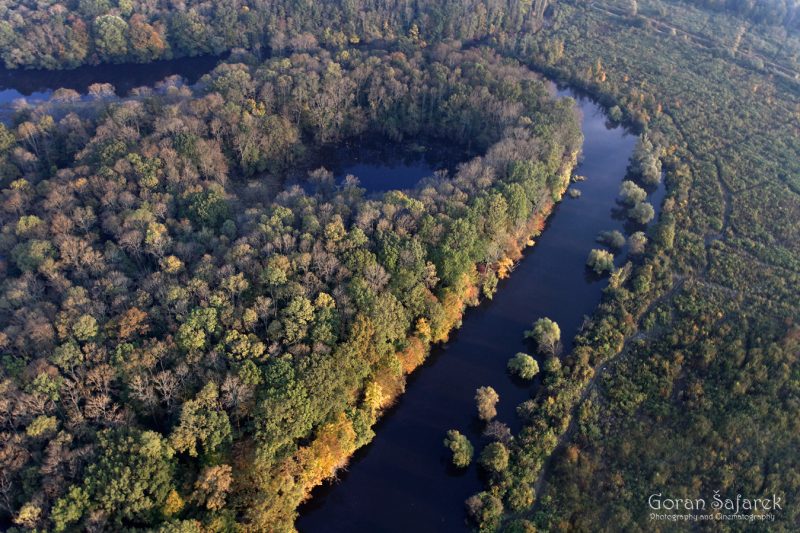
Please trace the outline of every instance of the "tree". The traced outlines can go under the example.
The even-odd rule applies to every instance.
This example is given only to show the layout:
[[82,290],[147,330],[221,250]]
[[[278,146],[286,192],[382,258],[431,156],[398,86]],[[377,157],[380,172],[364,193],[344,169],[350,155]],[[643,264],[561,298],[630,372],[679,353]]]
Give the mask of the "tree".
[[452,461],[453,465],[459,468],[465,468],[471,463],[474,453],[474,449],[468,438],[456,430],[449,430],[443,444],[452,451]]
[[653,206],[647,202],[639,202],[627,211],[627,216],[640,224],[646,224],[654,218],[655,214]]
[[616,230],[609,231],[604,231],[599,234],[597,240],[599,242],[605,243],[610,247],[616,250],[620,249],[625,245],[626,241],[625,237],[620,231]]
[[508,467],[509,457],[509,453],[506,447],[501,442],[492,442],[485,446],[480,455],[479,461],[481,466],[488,471],[494,473],[499,473],[503,471]]
[[529,380],[536,376],[539,372],[539,367],[537,361],[530,355],[523,353],[518,353],[508,361],[507,367],[509,371],[523,379]]
[[312,302],[307,298],[303,296],[297,296],[292,299],[282,311],[282,320],[284,336],[286,343],[291,344],[298,342],[306,337],[308,325],[313,321],[314,315],[314,308]]
[[646,245],[648,240],[644,232],[640,231],[637,231],[630,236],[628,240],[629,249],[629,253],[633,255],[639,255],[644,253]]
[[533,328],[525,332],[525,338],[531,338],[536,342],[538,350],[543,353],[553,354],[557,353],[559,348],[561,335],[560,328],[556,322],[546,317],[538,319],[533,325]]
[[647,192],[633,181],[625,180],[622,183],[618,197],[621,202],[627,205],[632,206],[647,199]]
[[475,397],[479,418],[484,421],[489,421],[497,415],[496,405],[499,400],[499,396],[493,388],[489,386],[485,386],[477,389]]
[[192,310],[186,320],[178,329],[176,336],[176,343],[183,350],[187,352],[201,350],[207,346],[209,335],[215,335],[219,327],[217,310],[214,308],[197,308]]
[[196,457],[198,453],[198,445],[202,447],[203,453],[208,456],[215,453],[221,445],[231,440],[231,426],[227,414],[221,407],[218,400],[219,392],[217,385],[212,382],[208,382],[194,399],[184,403],[181,412],[179,423],[170,436],[170,443],[177,452],[188,452],[190,456]]
[[601,275],[604,273],[612,271],[614,267],[614,255],[606,250],[596,249],[591,250],[586,263],[596,274]]
[[192,495],[193,500],[211,510],[220,510],[224,508],[227,494],[230,489],[233,482],[232,469],[230,465],[219,465],[204,468],[195,483],[194,491]]
[[652,185],[660,184],[662,164],[658,157],[656,148],[645,132],[639,139],[632,155],[628,170],[629,174],[640,178],[645,184]]
[[115,430],[105,430],[98,435],[99,449],[97,457],[87,466],[81,486],[72,486],[66,495],[56,502],[52,515],[56,531],[62,531],[70,524],[79,520],[87,509],[103,510],[110,522],[119,528],[125,520],[136,520],[146,524],[153,524],[160,515],[160,510],[173,486],[174,451],[161,436],[154,432],[128,428]]
[[80,487],[72,485],[65,495],[57,500],[51,512],[51,518],[54,524],[54,531],[59,532],[64,531],[70,524],[80,520],[86,510],[90,505],[88,493]]
[[127,55],[128,47],[127,37],[128,29],[128,24],[121,18],[115,15],[101,15],[96,18],[94,23],[95,39],[95,47],[102,60],[107,61],[111,61],[123,59]]
[[73,333],[76,339],[80,341],[88,341],[94,338],[98,333],[98,327],[97,320],[90,315],[84,314],[79,317],[73,325],[72,328]]
[[92,19],[104,14],[108,12],[111,8],[110,0],[79,0],[78,5],[78,12],[87,18]]
[[131,53],[137,61],[148,61],[160,58],[165,51],[167,46],[161,34],[151,25],[146,21],[145,17],[139,14],[135,14],[129,20],[130,30]]
[[213,228],[219,228],[229,215],[230,209],[224,193],[220,188],[215,187],[191,195],[189,199],[188,213],[191,220],[198,224]]
[[494,531],[503,513],[503,505],[501,500],[489,492],[484,491],[470,497],[465,502],[470,519],[479,527],[481,531]]

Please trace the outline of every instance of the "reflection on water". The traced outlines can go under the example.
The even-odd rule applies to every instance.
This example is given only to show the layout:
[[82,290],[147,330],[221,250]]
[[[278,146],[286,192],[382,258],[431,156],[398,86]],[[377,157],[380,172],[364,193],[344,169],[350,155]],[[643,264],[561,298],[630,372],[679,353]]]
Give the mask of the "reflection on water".
[[126,96],[133,87],[152,86],[163,79],[173,75],[180,75],[191,84],[196,83],[202,75],[212,70],[221,58],[217,56],[200,56],[170,60],[157,61],[146,64],[106,64],[95,66],[86,66],[71,70],[60,70],[56,71],[13,69],[0,68],[0,105],[8,104],[20,98],[33,102],[47,100],[56,89],[63,88],[74,90],[81,94],[87,94],[90,85],[100,83],[108,83],[114,86],[118,96]]
[[325,147],[320,154],[320,165],[332,172],[337,184],[342,184],[349,174],[356,177],[360,186],[369,192],[376,193],[399,189],[406,190],[414,188],[422,179],[441,172],[453,173],[458,162],[465,160],[469,155],[462,148],[444,145],[440,142],[432,141],[424,146],[413,143],[396,143],[384,138],[370,138],[363,140],[359,139],[344,145]]

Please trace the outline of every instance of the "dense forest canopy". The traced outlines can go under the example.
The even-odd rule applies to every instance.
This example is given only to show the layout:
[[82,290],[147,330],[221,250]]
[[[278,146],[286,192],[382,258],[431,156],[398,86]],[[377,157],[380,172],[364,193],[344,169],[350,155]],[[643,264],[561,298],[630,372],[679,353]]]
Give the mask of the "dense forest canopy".
[[[458,323],[464,306],[492,293],[523,245],[542,228],[544,216],[563,193],[582,137],[569,101],[556,102],[540,79],[525,68],[488,50],[460,51],[457,45],[437,45],[409,52],[300,53],[253,64],[222,63],[194,89],[177,86],[163,93],[145,93],[88,108],[79,102],[22,110],[11,128],[3,127],[2,333],[3,365],[3,513],[20,526],[66,530],[174,525],[223,529],[238,523],[260,530],[290,527],[296,507],[312,486],[340,467],[355,448],[370,440],[376,416],[403,389],[404,375],[423,361],[430,343],[442,341]],[[302,171],[320,146],[358,135],[452,143],[481,155],[463,162],[452,176],[431,177],[412,191],[367,197],[354,181],[337,188],[325,168],[309,172],[314,188],[282,187],[283,177]]]
[[480,0],[414,1],[383,0],[328,2],[289,0],[188,0],[184,2],[115,0],[74,0],[63,2],[23,0],[0,0],[0,54],[7,67],[67,68],[104,62],[142,62],[175,57],[222,53],[235,47],[257,52],[300,51],[313,49],[319,44],[338,49],[362,42],[405,39],[439,41],[445,39],[481,39],[500,30],[516,32],[534,29],[540,24],[548,0],[521,2],[508,0],[484,1]]

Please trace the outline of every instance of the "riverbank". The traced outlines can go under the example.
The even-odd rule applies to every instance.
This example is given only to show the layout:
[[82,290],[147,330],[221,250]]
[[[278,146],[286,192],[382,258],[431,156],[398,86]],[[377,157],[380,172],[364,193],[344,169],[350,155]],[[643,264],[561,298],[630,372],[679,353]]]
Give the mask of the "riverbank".
[[[619,127],[608,129],[602,109],[589,99],[562,90],[558,94],[575,96],[582,111],[584,136],[583,155],[575,172],[589,177],[587,181],[573,185],[584,192],[579,199],[566,199],[556,206],[535,246],[525,251],[513,274],[500,284],[494,298],[469,311],[450,342],[434,349],[422,369],[409,377],[407,391],[377,424],[373,443],[359,451],[336,482],[324,484],[313,492],[313,497],[301,509],[296,526],[302,532],[367,530],[396,531],[433,531],[466,529],[464,499],[482,489],[484,481],[477,465],[460,471],[452,467],[442,441],[447,430],[456,429],[467,435],[475,446],[489,441],[482,434],[483,427],[476,417],[473,397],[477,386],[491,385],[500,395],[497,418],[516,433],[522,422],[516,412],[517,405],[530,398],[538,388],[538,381],[528,384],[511,378],[506,372],[506,361],[517,352],[531,350],[522,335],[538,317],[548,316],[560,324],[567,351],[587,316],[594,312],[608,281],[587,271],[584,262],[590,249],[601,246],[594,240],[602,229],[625,231],[625,221],[617,216],[615,199],[636,139]],[[658,206],[663,186],[650,196]],[[625,260],[621,254],[618,265]]]
[[[369,425],[374,426],[402,400],[407,381],[429,360],[432,348],[446,351],[448,341],[462,326],[462,319],[469,308],[488,304],[487,300],[480,298],[481,289],[478,285],[478,265],[474,265],[473,273],[465,278],[458,288],[446,292],[442,299],[443,306],[447,309],[447,324],[443,329],[445,334],[437,338],[431,338],[418,334],[407,339],[407,348],[395,354],[403,370],[399,380],[391,378],[391,373],[375,376],[374,383],[377,387],[377,396],[380,400],[376,402]],[[313,489],[328,481],[337,479],[337,475],[346,468],[359,449],[369,446],[371,440],[355,446],[354,436],[345,427],[346,413],[343,412],[331,423],[319,429],[316,438],[295,454],[298,462],[304,457],[326,457],[325,466],[312,471],[312,477],[308,477],[305,485],[303,501],[311,497]],[[558,174],[559,189],[542,197],[540,210],[530,217],[524,230],[509,241],[503,251],[503,258],[489,267],[496,270],[500,279],[508,278],[514,268],[524,256],[526,250],[535,247],[535,241],[542,233],[554,210],[563,199],[578,159],[578,153],[565,154],[562,166]],[[365,390],[372,390],[369,384]]]

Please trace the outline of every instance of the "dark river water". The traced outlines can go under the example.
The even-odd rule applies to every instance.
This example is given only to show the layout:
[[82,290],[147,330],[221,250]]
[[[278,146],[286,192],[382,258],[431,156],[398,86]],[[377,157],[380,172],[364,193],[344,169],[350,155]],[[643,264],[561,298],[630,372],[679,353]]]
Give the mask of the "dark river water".
[[107,64],[96,66],[86,66],[71,70],[56,71],[13,69],[0,68],[0,105],[7,104],[21,98],[25,98],[31,102],[49,99],[55,89],[64,88],[71,89],[83,94],[87,92],[90,85],[97,83],[109,83],[113,85],[118,96],[126,96],[131,89],[144,86],[152,86],[167,77],[174,75],[180,75],[192,85],[204,74],[213,69],[221,58],[212,56],[201,56],[171,60],[157,61],[146,64]]
[[[461,327],[446,345],[434,349],[426,363],[409,378],[407,390],[377,424],[375,440],[357,452],[346,471],[340,473],[338,479],[314,489],[311,499],[301,507],[296,526],[302,532],[434,532],[466,530],[464,499],[483,489],[476,463],[464,470],[456,470],[449,465],[449,453],[442,444],[447,430],[456,429],[467,435],[479,451],[485,440],[481,436],[482,425],[477,421],[474,397],[476,388],[489,384],[499,393],[498,418],[515,430],[521,427],[514,408],[530,396],[534,386],[511,379],[505,368],[509,358],[519,351],[531,352],[532,347],[523,340],[523,333],[537,318],[550,317],[560,325],[566,349],[584,319],[598,304],[607,280],[590,275],[584,263],[591,248],[601,247],[595,240],[600,231],[616,229],[627,233],[643,228],[627,225],[615,202],[636,138],[619,127],[609,128],[602,110],[589,100],[565,90],[559,96],[575,96],[581,110],[584,136],[583,159],[576,172],[587,177],[587,181],[573,185],[583,193],[579,199],[566,198],[555,210],[544,232],[507,280],[502,281],[494,299],[468,311]],[[664,186],[650,196],[656,208],[660,207]]]
[[[517,352],[533,350],[523,339],[523,333],[537,318],[548,316],[560,324],[566,351],[585,316],[595,310],[607,281],[590,274],[584,264],[590,249],[601,246],[595,240],[600,231],[617,229],[628,234],[643,227],[628,224],[614,201],[637,137],[618,127],[609,127],[601,109],[590,100],[562,89],[558,95],[575,97],[582,114],[584,141],[582,161],[576,172],[589,178],[573,186],[583,193],[579,199],[566,198],[555,210],[535,247],[529,250],[509,279],[502,281],[494,298],[467,312],[461,327],[445,345],[435,348],[425,364],[409,378],[406,392],[376,425],[374,442],[358,451],[348,467],[338,478],[315,489],[310,500],[301,507],[297,527],[301,532],[434,532],[466,530],[464,499],[483,489],[477,465],[459,471],[452,468],[442,441],[448,429],[457,429],[469,437],[478,452],[484,443],[473,397],[478,386],[490,385],[499,393],[498,418],[515,430],[521,427],[514,408],[529,397],[535,385],[512,380],[506,370],[507,360]],[[213,67],[219,59],[205,57],[142,65],[103,66],[58,72],[0,70],[0,106],[22,96],[45,100],[55,88],[66,87],[84,93],[91,83],[112,83],[120,96],[135,87],[153,84],[176,73],[193,83]],[[353,173],[369,191],[411,188],[418,180],[447,165],[426,152],[402,152],[389,158],[349,149],[326,160],[337,179]],[[658,212],[665,191],[663,186],[652,192],[650,200]]]

